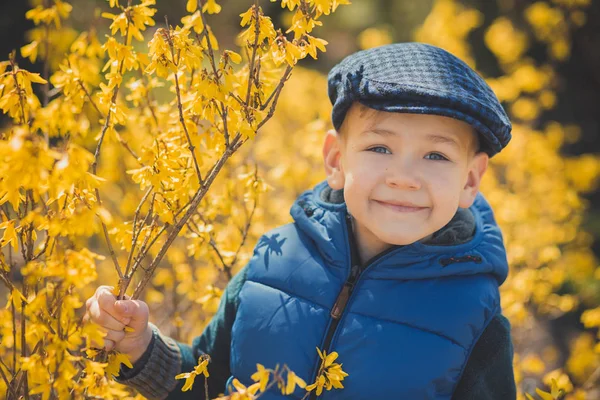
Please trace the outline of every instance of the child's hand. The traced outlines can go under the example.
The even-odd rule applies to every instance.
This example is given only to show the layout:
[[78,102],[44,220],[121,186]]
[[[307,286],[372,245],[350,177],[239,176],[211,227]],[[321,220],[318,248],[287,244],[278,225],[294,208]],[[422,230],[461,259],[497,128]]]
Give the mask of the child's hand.
[[109,351],[113,349],[128,355],[132,363],[140,358],[150,343],[152,336],[152,331],[148,324],[149,310],[145,302],[138,300],[129,300],[128,295],[126,300],[117,300],[112,292],[113,288],[109,286],[100,286],[92,297],[86,301],[86,312],[84,318],[84,322],[89,320],[103,327],[107,332],[103,344],[95,343],[94,346],[103,348]]

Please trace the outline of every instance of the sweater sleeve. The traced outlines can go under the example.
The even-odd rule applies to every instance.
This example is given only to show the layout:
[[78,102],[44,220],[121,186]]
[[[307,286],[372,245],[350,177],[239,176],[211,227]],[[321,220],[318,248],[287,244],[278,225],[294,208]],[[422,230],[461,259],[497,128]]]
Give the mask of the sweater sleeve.
[[514,351],[511,339],[511,327],[507,318],[499,313],[490,323],[477,342],[467,362],[465,369],[451,400],[516,400],[516,388],[513,367],[513,357]]
[[226,382],[231,374],[229,363],[230,353],[231,331],[239,302],[238,297],[242,286],[246,278],[246,268],[243,269],[233,277],[225,289],[216,313],[201,335],[193,339],[191,346],[181,343],[161,334],[157,327],[152,325],[153,333],[152,341],[145,352],[131,369],[123,366],[117,381],[134,388],[148,399],[189,400],[205,400],[205,380],[203,376],[197,377],[191,390],[184,392],[180,391],[186,380],[175,380],[175,374],[192,371],[197,364],[200,355],[205,354],[210,355],[208,386],[209,398],[214,398],[224,391]]

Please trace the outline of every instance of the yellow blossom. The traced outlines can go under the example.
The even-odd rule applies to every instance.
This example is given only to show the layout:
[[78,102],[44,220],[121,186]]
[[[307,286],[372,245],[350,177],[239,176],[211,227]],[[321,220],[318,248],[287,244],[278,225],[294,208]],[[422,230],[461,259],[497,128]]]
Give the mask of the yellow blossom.
[[327,390],[331,390],[332,388],[339,389],[343,389],[342,381],[349,375],[342,370],[342,364],[334,363],[338,356],[338,352],[332,352],[328,355],[325,350],[322,351],[317,348],[318,355],[321,359],[321,363],[317,377],[313,384],[307,385],[305,389],[309,392],[316,389],[316,395],[320,396],[324,388]]
[[282,389],[282,393],[286,395],[291,395],[295,390],[296,385],[300,387],[301,388],[305,388],[306,386],[306,382],[295,374],[293,371],[288,370],[287,375],[287,384],[286,384],[284,389]]
[[265,369],[263,365],[257,363],[257,372],[251,375],[251,379],[256,382],[259,382],[259,388],[261,392],[264,392],[265,390],[270,377],[270,370],[266,369]]
[[220,12],[221,10],[221,6],[215,2],[217,1],[215,0],[206,0],[202,8],[202,12],[206,12],[210,14],[216,14]]
[[188,0],[186,4],[186,11],[190,13],[192,13],[197,10],[198,4],[198,0]]
[[208,379],[209,375],[207,368],[209,361],[209,359],[201,356],[198,361],[198,365],[194,367],[193,371],[176,375],[174,379],[186,379],[184,386],[182,387],[182,391],[186,391],[191,389],[194,383],[195,378],[199,375],[203,375]]

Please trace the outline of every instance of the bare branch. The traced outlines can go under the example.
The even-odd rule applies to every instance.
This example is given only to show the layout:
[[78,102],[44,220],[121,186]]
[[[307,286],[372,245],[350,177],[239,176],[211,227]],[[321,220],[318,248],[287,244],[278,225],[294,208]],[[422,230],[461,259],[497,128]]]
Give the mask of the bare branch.
[[[21,301],[21,355],[22,358],[27,357],[27,352],[26,329],[26,311],[27,301],[23,299]],[[28,374],[24,372],[24,385],[25,399],[29,399]],[[28,286],[23,281],[23,296],[27,299],[28,291]]]
[[[6,387],[8,392],[9,390],[12,395],[12,398],[18,398],[17,393],[12,387],[11,383],[12,382],[8,380],[8,378],[4,372],[4,371],[0,366],[0,374],[5,382]],[[0,356],[0,365],[4,366],[7,370],[7,371],[10,375],[10,371],[8,367],[4,362]]]
[[16,288],[7,275],[7,273],[3,271],[0,271],[0,278],[11,292],[12,293]]
[[[228,277],[231,278],[230,267],[225,261],[223,256],[220,251],[217,245],[213,235],[209,232],[210,239],[208,242],[211,247],[214,251],[222,264],[223,270]],[[188,228],[194,233],[200,236],[200,229],[194,220],[190,217],[190,222],[187,223]],[[195,232],[193,228],[190,224],[194,224],[196,230]],[[206,225],[206,221],[200,216],[200,217]]]
[[[89,101],[100,116],[103,120],[104,117],[103,114],[91,96],[91,95],[81,80],[77,80],[80,86],[86,95]],[[68,60],[67,58],[67,62],[70,64]]]
[[[99,215],[97,215],[100,220],[104,235],[108,246],[109,252],[115,266],[120,279],[123,279],[123,274],[118,262],[116,255],[109,237],[108,229],[107,227]],[[76,197],[90,209],[92,209],[91,205],[89,205],[85,199],[75,192],[74,195]],[[97,201],[100,205],[100,195],[97,187],[95,190]]]
[[271,106],[267,115],[257,126],[257,131],[267,122],[271,119],[274,114],[277,103],[281,92],[283,88],[285,83],[291,75],[292,68],[288,66],[278,85],[273,93],[274,95],[273,99],[271,103]]
[[256,196],[253,206],[252,210],[247,220],[247,222],[244,228],[242,240],[237,250],[231,263],[231,267],[233,267],[236,263],[238,259],[241,250],[246,242],[249,231],[251,224],[253,218],[258,205],[258,196]]
[[138,230],[137,226],[137,222],[141,208],[147,199],[154,187],[150,186],[142,198],[135,212],[132,229],[133,232],[132,237],[132,243],[131,248],[125,270],[125,276],[128,276],[130,272],[130,268],[133,255],[137,242],[139,235],[144,227],[142,225]]
[[291,74],[293,67],[292,67],[288,65],[279,83],[267,99],[264,104],[261,105],[261,110],[265,110],[269,105],[269,104],[274,97],[275,96],[282,90],[285,83],[289,78]]

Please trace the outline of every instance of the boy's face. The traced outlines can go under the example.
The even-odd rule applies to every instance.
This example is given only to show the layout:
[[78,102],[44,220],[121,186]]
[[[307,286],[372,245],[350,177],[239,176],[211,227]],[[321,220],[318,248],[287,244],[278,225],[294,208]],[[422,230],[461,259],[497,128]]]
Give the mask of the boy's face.
[[381,112],[354,105],[348,112],[340,133],[328,132],[323,152],[329,185],[335,189],[344,189],[344,196],[349,211],[355,221],[355,230],[361,250],[361,257],[364,261],[393,245],[406,245],[428,237],[448,223],[457,211],[458,207],[467,208],[472,204],[478,191],[481,178],[487,167],[488,157],[486,153],[475,153],[476,138],[474,129],[467,123],[447,117],[432,115]]

